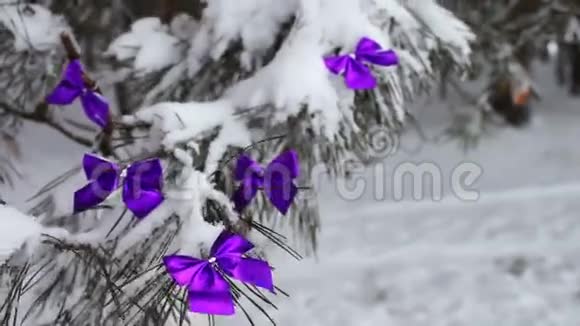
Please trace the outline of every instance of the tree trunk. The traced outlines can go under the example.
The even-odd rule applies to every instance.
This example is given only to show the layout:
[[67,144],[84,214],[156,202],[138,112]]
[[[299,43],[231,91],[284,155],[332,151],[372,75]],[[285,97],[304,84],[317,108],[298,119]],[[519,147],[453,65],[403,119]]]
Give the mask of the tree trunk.
[[441,68],[440,75],[439,95],[441,99],[446,99],[447,97],[448,91],[447,78],[449,78],[450,72],[449,66],[445,63],[443,63],[443,67]]
[[576,43],[570,46],[570,60],[571,66],[570,73],[571,71],[570,82],[570,90],[571,94],[576,95],[580,95],[580,45]]
[[156,16],[161,18],[165,23],[169,22],[176,13],[183,12],[187,13],[197,19],[200,18],[205,5],[201,0],[131,0],[128,5],[138,18]]
[[557,83],[561,86],[565,86],[567,78],[566,73],[566,69],[568,65],[568,56],[569,58],[568,52],[569,50],[566,44],[562,42],[559,42],[555,65],[555,71]]
[[528,43],[526,43],[521,46],[515,51],[515,56],[519,63],[524,67],[527,72],[531,72],[531,64],[533,59],[535,55],[534,50],[535,50],[532,44]]

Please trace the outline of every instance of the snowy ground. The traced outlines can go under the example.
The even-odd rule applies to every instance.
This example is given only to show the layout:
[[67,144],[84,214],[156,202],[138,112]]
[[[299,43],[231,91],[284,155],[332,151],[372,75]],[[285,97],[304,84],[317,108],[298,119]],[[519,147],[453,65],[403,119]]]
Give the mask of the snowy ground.
[[[575,144],[580,135],[580,101],[567,98],[564,90],[555,88],[546,77],[541,84],[545,96],[542,102],[535,105],[537,113],[531,126],[523,130],[506,129],[485,140],[476,151],[463,155],[454,144],[425,147],[415,155],[399,153],[385,162],[385,200],[375,201],[372,181],[376,175],[371,170],[363,176],[369,185],[364,195],[353,201],[342,201],[336,186],[326,184],[322,197],[323,227],[317,260],[294,262],[281,255],[276,260],[278,284],[292,293],[292,298],[279,301],[280,310],[273,313],[280,325],[425,326],[524,326],[580,326],[580,220],[577,212],[580,207],[580,148]],[[394,202],[388,179],[394,177],[392,172],[400,163],[409,162],[432,162],[442,170],[445,198],[441,201],[424,200],[419,202],[409,200]],[[483,173],[473,187],[481,192],[478,202],[462,202],[454,197],[448,186],[450,172],[461,162],[474,162],[482,168]],[[430,121],[426,128],[433,136],[442,126],[444,110],[441,104],[429,103],[419,106],[419,121]],[[550,76],[550,68],[540,67],[537,76]],[[241,318],[223,324],[239,325]],[[413,144],[413,135],[408,135],[407,144]]]
[[467,325],[471,326],[508,325],[578,325],[580,321],[578,306],[580,298],[580,224],[575,213],[580,207],[575,195],[580,190],[580,186],[539,190],[522,195],[516,191],[476,204],[450,204],[391,207],[384,206],[366,207],[355,214],[327,212],[318,262],[309,261],[279,266],[278,282],[294,295],[288,302],[280,303],[282,310],[277,316],[281,325],[406,325]]
[[[297,262],[280,253],[273,256],[277,284],[291,294],[291,298],[277,301],[280,311],[271,311],[279,325],[286,326],[424,326],[537,326],[580,326],[580,221],[577,213],[580,209],[580,148],[575,143],[580,137],[580,101],[567,99],[563,90],[557,89],[544,77],[544,101],[536,105],[537,114],[532,126],[523,130],[506,129],[485,140],[476,151],[464,155],[455,145],[427,146],[415,156],[399,153],[385,162],[385,200],[375,201],[371,188],[358,199],[351,201],[342,200],[333,185],[325,184],[321,195],[323,224],[318,257]],[[427,200],[394,202],[388,187],[393,168],[405,161],[436,163],[443,173],[445,182],[453,167],[466,160],[482,166],[483,174],[474,186],[481,192],[478,202],[466,203],[454,198],[448,186],[444,186],[445,199],[438,202]],[[50,148],[31,141],[21,145],[34,150],[25,153],[29,162],[30,177],[24,186],[4,197],[22,205],[22,199],[53,175],[65,171],[70,164],[63,164],[63,158],[80,155],[82,149],[61,141],[54,142]],[[419,121],[430,121],[427,131],[434,135],[442,126],[444,110],[441,104],[429,103],[419,108]],[[27,126],[28,139],[41,139],[48,131],[37,126]],[[230,320],[219,319],[221,325],[244,325],[241,315]],[[550,71],[542,67],[537,76],[549,76]],[[266,318],[255,321],[259,325],[267,325]],[[370,182],[375,177],[369,172],[364,177]],[[412,144],[414,135],[407,135]]]

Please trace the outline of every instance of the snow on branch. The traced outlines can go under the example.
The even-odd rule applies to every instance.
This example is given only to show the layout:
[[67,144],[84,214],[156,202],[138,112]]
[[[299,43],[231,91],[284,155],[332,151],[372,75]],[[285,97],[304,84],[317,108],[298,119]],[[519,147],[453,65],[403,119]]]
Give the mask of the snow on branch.
[[[216,62],[215,67],[221,69],[217,62],[232,53],[226,51],[239,44],[242,48],[241,53],[237,53],[241,66],[247,69],[261,61],[265,52],[273,47],[283,23],[292,17],[296,19],[270,61],[257,66],[254,72],[223,90],[221,98],[230,100],[235,107],[242,108],[271,105],[273,122],[282,122],[291,116],[295,116],[306,106],[310,113],[317,114],[316,129],[331,140],[344,123],[353,125],[348,121],[355,103],[354,97],[337,78],[329,76],[321,58],[339,49],[350,51],[362,36],[370,37],[386,48],[394,48],[401,58],[399,68],[376,69],[376,73],[390,92],[381,96],[393,99],[385,109],[394,111],[396,117],[404,117],[404,98],[391,94],[403,94],[406,99],[414,92],[413,79],[430,79],[433,68],[428,55],[438,42],[451,52],[455,61],[461,64],[468,64],[470,52],[469,43],[475,38],[468,27],[446,10],[431,0],[422,2],[412,1],[383,0],[348,1],[344,0],[288,1],[282,5],[272,6],[268,1],[258,0],[241,2],[234,5],[229,1],[210,1],[192,37],[186,59],[191,80],[196,80],[197,75],[209,61]],[[175,65],[175,73],[171,70],[167,77],[185,73],[182,63]],[[163,79],[158,86],[175,87],[175,77],[171,77],[173,82]],[[159,24],[148,18],[133,25],[149,23],[159,29]],[[110,45],[115,49],[123,36]],[[161,89],[156,86],[153,91],[158,95]]]
[[28,241],[35,238],[38,238],[42,232],[42,226],[30,216],[26,215],[13,208],[0,203],[0,264],[10,257],[13,253],[24,245]]
[[[281,134],[290,135],[285,139],[260,147],[258,154],[266,158],[286,148],[296,148],[305,162],[303,178],[308,182],[312,169],[321,162],[334,171],[342,171],[339,165],[348,156],[364,157],[369,150],[369,131],[376,126],[395,134],[404,121],[406,105],[426,83],[432,82],[438,68],[432,58],[433,52],[443,49],[450,52],[456,64],[464,65],[469,62],[470,51],[469,44],[474,37],[467,26],[432,0],[421,2],[390,0],[294,0],[275,5],[265,0],[254,0],[234,3],[224,0],[207,1],[207,7],[186,42],[188,49],[181,61],[164,60],[164,70],[133,81],[142,82],[136,103],[144,103],[135,114],[124,118],[124,123],[134,126],[145,124],[152,127],[145,133],[180,161],[203,167],[206,174],[214,171],[230,147],[241,148],[254,141]],[[322,58],[339,53],[352,53],[361,37],[373,38],[384,49],[393,49],[399,57],[399,65],[392,67],[372,67],[372,73],[379,82],[374,90],[354,92],[346,86],[342,77],[330,74]],[[178,34],[155,18],[145,18],[135,23],[130,31],[113,42],[110,49],[119,59],[136,57],[146,51],[137,41],[137,26],[148,25],[151,33],[161,31],[170,35]],[[298,209],[296,214],[312,214],[315,204],[305,204],[309,212]],[[124,53],[119,46],[127,37],[129,46]],[[159,53],[170,53],[174,47],[167,45],[165,49],[158,49]],[[186,103],[167,102],[164,98],[177,99]],[[161,68],[152,64],[151,71]]]
[[67,26],[62,17],[53,15],[48,9],[38,5],[28,4],[13,3],[11,4],[0,4],[0,24],[11,32],[14,39],[14,49],[17,51],[48,51],[53,50],[60,44],[60,34],[67,30]]
[[475,41],[475,35],[465,23],[455,17],[453,13],[437,4],[434,0],[417,0],[413,1],[402,1],[407,7],[428,30],[432,36],[440,41],[452,54],[454,61],[463,64],[467,64],[470,62],[469,57],[471,53],[471,49],[470,42]]
[[133,60],[133,69],[139,74],[145,74],[163,69],[177,63],[183,59],[183,50],[179,39],[171,34],[168,26],[162,24],[159,18],[150,17],[138,20],[131,25],[131,31],[123,34],[113,41],[104,55],[113,57],[118,61],[122,62],[126,61]]
[[12,1],[0,5],[0,112],[16,121],[23,119],[45,122],[63,134],[76,140],[81,143],[88,145],[85,140],[76,137],[59,123],[46,117],[35,114],[34,110],[42,109],[42,104],[46,90],[59,73],[59,66],[63,57],[60,47],[60,33],[68,30],[68,26],[62,17],[53,14],[47,9],[39,5],[26,4],[22,1]]
[[[273,216],[272,199],[259,195],[243,213],[233,206],[231,187],[236,185],[235,168],[231,163],[232,153],[250,152],[257,162],[263,162],[291,149],[301,162],[294,167],[295,191],[308,190],[318,163],[344,173],[341,166],[344,158],[370,151],[372,128],[379,127],[396,134],[406,115],[405,105],[416,93],[414,88],[418,82],[429,80],[436,69],[429,56],[438,43],[453,53],[456,63],[468,62],[471,34],[465,26],[431,0],[418,3],[392,0],[291,0],[275,3],[270,0],[209,0],[200,21],[194,22],[191,17],[176,16],[165,25],[157,18],[144,18],[133,23],[130,30],[110,43],[107,55],[122,64],[129,64],[133,73],[120,83],[142,82],[142,90],[127,92],[126,96],[141,104],[123,111],[135,114],[112,118],[99,139],[98,154],[113,159],[120,170],[138,160],[156,158],[163,181],[163,200],[143,219],[136,219],[116,186],[96,207],[62,217],[58,228],[49,229],[36,225],[27,237],[42,238],[31,267],[49,275],[34,287],[49,308],[40,308],[34,295],[28,294],[21,302],[41,320],[44,315],[51,324],[61,315],[55,309],[66,309],[72,324],[79,323],[78,318],[117,323],[127,313],[138,317],[123,322],[127,325],[144,325],[155,318],[167,320],[170,313],[183,316],[181,303],[175,300],[175,288],[165,272],[159,270],[161,258],[177,251],[205,258],[220,229],[235,230],[249,236],[256,231],[290,253],[283,237],[264,224]],[[323,58],[336,55],[350,56],[364,36],[373,39],[381,49],[395,51],[400,65],[371,66],[367,74],[377,81],[375,88],[354,91],[347,86],[343,76],[331,73]],[[316,197],[288,202],[282,214],[289,212],[286,220],[314,240],[319,226]],[[77,289],[71,302],[61,299],[72,284]],[[27,241],[25,236],[5,245],[11,250]],[[52,225],[57,217],[50,217],[40,222]],[[126,178],[122,172],[114,172],[114,178]],[[78,174],[77,170],[56,183]],[[83,306],[97,307],[86,312]],[[68,186],[66,195],[73,200]]]
[[281,27],[296,11],[299,5],[300,0],[290,0],[281,2],[274,5],[268,0],[252,0],[240,2],[234,2],[226,0],[207,1],[207,7],[204,11],[199,32],[193,35],[188,59],[190,75],[194,76],[208,58],[215,60],[223,56],[227,49],[235,42],[239,40],[244,50],[241,56],[247,69],[256,57],[261,57],[265,51],[272,47],[276,40],[277,32]]

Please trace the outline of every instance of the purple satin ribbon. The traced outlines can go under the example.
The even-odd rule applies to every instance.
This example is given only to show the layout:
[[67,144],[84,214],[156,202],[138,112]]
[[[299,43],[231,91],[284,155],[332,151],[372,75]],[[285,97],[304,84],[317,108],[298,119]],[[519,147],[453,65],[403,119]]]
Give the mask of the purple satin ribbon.
[[215,315],[233,315],[235,311],[235,306],[229,283],[225,278],[224,274],[239,281],[257,286],[274,292],[272,269],[266,261],[246,257],[243,255],[255,247],[241,236],[224,230],[213,244],[210,253],[211,258],[207,260],[181,255],[173,255],[164,257],[163,259],[167,272],[178,285],[186,287],[188,291],[188,297],[189,309],[193,312]]
[[87,87],[83,78],[83,67],[79,60],[71,60],[65,69],[62,80],[58,83],[55,89],[46,98],[47,104],[62,105],[69,105],[73,103],[76,98],[80,97],[82,106],[87,117],[102,128],[106,127],[110,121],[109,110],[109,105],[105,97],[93,90]]
[[298,191],[298,189],[292,180],[299,176],[299,162],[297,152],[290,150],[279,155],[264,169],[261,165],[245,155],[240,155],[237,162],[234,176],[236,181],[240,181],[240,186],[234,193],[232,198],[237,212],[242,212],[248,205],[255,196],[258,190],[262,189],[271,202],[282,214],[286,214]]
[[370,63],[382,66],[390,66],[398,64],[398,57],[394,51],[390,50],[383,50],[378,43],[364,36],[358,43],[354,54],[350,54],[326,57],[324,60],[326,67],[333,73],[339,75],[343,75],[347,86],[352,89],[357,90],[371,89],[375,87],[377,82],[370,69],[364,63]]
[[91,182],[74,193],[74,209],[75,213],[80,212],[95,206],[101,203],[115,190],[123,183],[122,197],[127,207],[136,217],[141,218],[145,217],[162,203],[164,199],[162,191],[162,167],[159,159],[151,159],[132,163],[126,170],[126,176],[122,178],[121,168],[117,164],[90,154],[85,154],[83,161],[83,166],[87,179]]

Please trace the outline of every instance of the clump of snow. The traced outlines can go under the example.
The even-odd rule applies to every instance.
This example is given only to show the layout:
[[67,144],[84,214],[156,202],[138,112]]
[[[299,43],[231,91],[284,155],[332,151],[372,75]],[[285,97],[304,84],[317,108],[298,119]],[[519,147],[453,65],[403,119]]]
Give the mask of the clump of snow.
[[192,35],[196,33],[199,28],[199,22],[189,15],[184,13],[180,13],[175,16],[171,21],[169,25],[169,30],[174,36],[183,41],[190,40]]
[[[156,94],[163,90],[187,69],[190,76],[194,76],[208,59],[218,60],[235,41],[241,41],[243,48],[240,59],[243,66],[251,65],[262,58],[264,51],[272,46],[283,22],[294,16],[296,21],[272,61],[259,69],[251,76],[228,89],[223,98],[235,107],[269,106],[274,108],[272,123],[285,122],[288,116],[295,115],[306,106],[313,115],[314,128],[332,140],[343,122],[349,121],[354,101],[351,90],[347,89],[341,77],[330,74],[322,59],[338,47],[344,52],[352,52],[361,37],[370,37],[387,49],[392,48],[399,54],[400,62],[399,67],[373,67],[373,72],[381,84],[387,84],[395,98],[389,99],[389,106],[381,105],[382,110],[394,110],[400,118],[404,115],[404,91],[413,89],[412,79],[418,76],[426,76],[433,73],[428,53],[439,41],[455,52],[457,61],[467,62],[473,35],[467,26],[431,0],[420,3],[392,0],[293,0],[274,5],[271,0],[252,0],[237,2],[216,0],[208,1],[199,24],[183,17],[174,19],[171,29],[191,31],[190,46],[185,60],[187,68],[180,65],[158,84],[149,95]],[[167,29],[157,18],[147,18],[134,23],[131,32],[120,37],[112,44],[109,52],[119,51],[116,55],[119,60],[136,57],[138,52],[154,53],[160,42],[151,42],[151,49],[140,46],[141,38],[153,39],[152,34],[161,31],[167,36]],[[160,128],[168,133],[163,142],[168,147],[197,136],[192,131],[199,131],[206,118],[195,122],[195,127],[179,126],[175,117],[183,114],[161,112],[162,108],[145,111],[160,113],[170,126]],[[401,33],[393,36],[392,28],[393,20],[403,29]],[[222,115],[223,125],[228,126],[227,115]],[[121,52],[123,42],[130,45]],[[148,96],[146,103],[151,103],[152,96]],[[229,143],[222,138],[217,138],[219,142]],[[196,112],[194,120],[202,116]],[[218,116],[211,112],[211,120]],[[157,54],[162,56],[165,49]],[[225,147],[220,143],[216,147]],[[205,126],[204,131],[212,126]]]
[[373,22],[378,23],[385,20],[386,17],[395,19],[397,22],[407,30],[413,30],[418,31],[421,27],[421,25],[409,10],[404,6],[407,1],[391,0],[368,0],[364,2],[368,12],[371,12],[370,17]]
[[163,75],[161,79],[158,84],[147,93],[143,101],[143,105],[151,105],[155,102],[157,97],[161,93],[166,90],[171,86],[174,85],[182,79],[185,74],[186,76],[188,72],[187,63],[186,61],[182,61],[168,69]]
[[213,0],[205,1],[207,5],[202,20],[202,25],[198,33],[192,36],[190,49],[187,57],[190,75],[194,75],[208,58],[217,59],[223,55],[232,42],[240,40],[244,48],[243,56],[247,68],[251,63],[250,58],[259,57],[274,44],[276,36],[282,23],[288,20],[297,10],[300,0],[290,0],[274,3],[270,0],[250,0],[244,1]]
[[[182,50],[180,46],[180,40],[176,37],[170,34],[168,26],[162,24],[159,18],[153,17],[139,19],[132,24],[130,31],[119,36],[111,43],[104,55],[113,57],[119,61],[134,60],[133,64],[133,68],[139,73],[145,74],[150,72],[157,71],[177,63],[182,59]],[[174,28],[178,30],[177,22]]]
[[[213,41],[223,44],[214,44],[213,48],[223,49],[229,43],[240,38],[243,44],[245,49],[251,52],[263,50],[269,48],[273,43],[280,24],[286,20],[296,11],[299,1],[295,0],[290,0],[273,4],[272,0],[258,0],[238,1],[234,2],[227,0],[213,0],[207,2],[207,7],[204,12],[204,16],[205,22],[212,25]],[[223,53],[217,52],[213,52],[213,57],[219,57]]]
[[207,175],[189,167],[183,169],[182,176],[182,181],[177,190],[171,197],[175,199],[180,199],[180,204],[175,206],[180,207],[181,215],[184,219],[184,223],[178,234],[179,242],[177,246],[182,252],[191,255],[197,256],[201,250],[208,251],[216,238],[223,229],[223,227],[218,225],[213,225],[204,221],[203,214],[203,207],[207,199],[214,199],[225,207],[230,217],[237,216],[234,212],[229,198],[222,193],[216,190],[207,179]]
[[[432,69],[428,55],[437,38],[448,47],[457,51],[458,61],[467,62],[473,35],[467,26],[454,17],[451,13],[430,0],[425,2],[426,9],[413,2],[365,0],[294,0],[275,6],[268,0],[252,0],[234,4],[229,1],[218,0],[209,2],[199,27],[192,36],[190,49],[187,58],[190,74],[195,74],[209,57],[215,59],[220,58],[233,41],[241,40],[245,52],[241,56],[242,64],[250,64],[260,57],[262,51],[272,46],[281,24],[292,16],[296,16],[296,22],[273,59],[269,64],[259,69],[251,76],[228,89],[223,98],[235,107],[272,106],[272,123],[285,122],[288,116],[295,115],[306,106],[313,115],[314,128],[333,140],[342,123],[349,120],[354,102],[352,91],[348,90],[341,77],[330,74],[322,59],[338,47],[345,53],[353,51],[361,37],[370,37],[387,49],[391,48],[399,53],[400,67],[373,67],[373,72],[382,84],[388,84],[394,96],[389,102],[391,107],[381,106],[382,110],[394,110],[400,118],[404,115],[404,90],[412,88],[411,75],[430,73]],[[177,104],[166,110],[163,104],[155,109],[148,109],[141,120],[149,120],[154,115],[168,121],[160,128],[169,134],[164,137],[164,145],[170,148],[174,145],[196,137],[195,131],[206,130],[217,125],[215,118],[223,121],[218,124],[226,127],[244,129],[240,124],[228,125],[228,114],[220,110],[210,114],[211,123],[203,128],[206,118],[195,112],[193,120],[180,127],[178,116],[188,119],[183,113],[189,109],[179,109],[180,113],[173,113]],[[403,45],[391,38],[390,26],[394,18],[403,28],[403,36],[399,38],[411,43],[410,50],[399,49]],[[133,26],[132,31],[149,30],[161,29],[161,21],[150,18]],[[215,146],[221,148],[232,141],[222,139],[229,135],[223,131]],[[132,57],[136,53],[127,53],[125,57]],[[158,86],[153,93],[164,87]]]
[[274,120],[278,122],[285,121],[288,116],[299,112],[303,105],[308,105],[311,112],[323,112],[318,125],[323,125],[332,133],[337,129],[340,119],[337,92],[331,84],[328,73],[321,57],[323,51],[314,38],[303,38],[308,34],[306,30],[302,36],[296,38],[295,42],[286,44],[270,64],[258,72],[252,77],[236,85],[226,93],[226,97],[241,107],[253,107],[272,103],[275,107]]
[[26,215],[11,207],[0,204],[0,264],[8,258],[26,242],[31,239],[39,237],[42,231],[42,227],[33,217]]
[[[287,117],[298,113],[307,104],[311,113],[319,113],[317,123],[321,130],[323,125],[326,136],[330,138],[338,131],[339,124],[343,117],[343,111],[348,111],[353,104],[354,97],[348,96],[348,102],[340,95],[347,88],[342,81],[336,82],[337,77],[330,74],[324,64],[323,57],[333,49],[339,47],[348,52],[352,51],[361,37],[368,36],[380,43],[386,48],[390,48],[390,40],[380,29],[369,22],[367,14],[357,1],[339,0],[322,0],[318,1],[301,1],[298,13],[299,21],[271,63],[259,71],[255,75],[231,88],[226,95],[231,100],[238,106],[247,107],[263,105],[272,103],[276,109],[274,113],[274,121],[285,121]],[[385,68],[380,70],[393,72],[396,68]]]
[[218,136],[211,144],[206,165],[206,171],[212,172],[217,167],[217,163],[223,156],[229,146],[245,147],[251,143],[251,137],[243,121],[234,118],[235,109],[231,101],[223,100],[212,102],[191,102],[187,103],[167,102],[159,103],[139,111],[133,116],[124,117],[125,122],[130,124],[141,122],[152,124],[154,130],[160,131],[163,135],[162,143],[165,148],[171,149],[180,144],[186,144],[200,136],[205,132],[211,132],[214,128],[221,127]]
[[469,43],[475,40],[475,36],[469,27],[463,22],[455,17],[453,13],[444,8],[433,0],[423,0],[419,1],[404,1],[404,3],[430,31],[434,35],[449,46],[456,49],[458,53],[453,54],[456,61],[464,63],[468,63],[469,56],[471,53],[471,48]]
[[41,6],[32,4],[25,5],[12,3],[13,4],[0,5],[0,24],[9,30],[14,35],[14,47],[16,51],[28,51],[32,50],[41,51],[48,51],[54,49],[60,42],[60,34],[67,30],[67,26],[62,17],[54,15],[47,9]]

